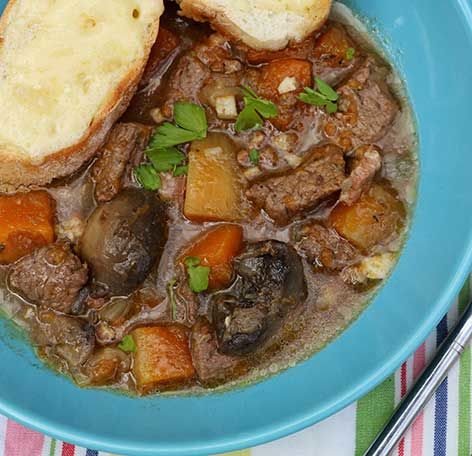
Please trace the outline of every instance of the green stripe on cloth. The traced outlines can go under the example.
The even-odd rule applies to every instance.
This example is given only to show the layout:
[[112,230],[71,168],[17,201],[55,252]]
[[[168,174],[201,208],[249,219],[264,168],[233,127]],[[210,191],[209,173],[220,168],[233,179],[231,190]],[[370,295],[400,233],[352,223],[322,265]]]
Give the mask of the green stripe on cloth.
[[471,443],[470,439],[471,421],[471,350],[469,346],[464,352],[460,360],[459,375],[459,407],[458,456],[471,456]]
[[357,405],[356,420],[356,447],[355,456],[362,456],[369,447],[375,438],[390,418],[394,411],[394,400],[395,396],[394,389],[394,377],[392,376],[366,396],[359,400]]
[[56,440],[52,438],[50,440],[50,450],[49,455],[51,456],[55,456],[56,444]]
[[[469,346],[464,352],[461,358],[459,366],[459,417],[458,446],[458,456],[471,456],[471,439],[470,435],[471,423],[471,368],[472,354]],[[470,300],[470,278],[468,278],[459,296],[459,312],[462,314],[465,310]]]

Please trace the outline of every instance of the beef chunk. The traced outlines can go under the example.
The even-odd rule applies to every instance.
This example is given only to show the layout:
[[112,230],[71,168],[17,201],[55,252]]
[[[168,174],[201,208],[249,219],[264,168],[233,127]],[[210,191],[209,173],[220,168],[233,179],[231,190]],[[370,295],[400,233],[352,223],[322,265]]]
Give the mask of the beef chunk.
[[338,113],[334,116],[329,117],[325,126],[325,134],[346,151],[362,145],[375,143],[385,135],[392,124],[399,110],[399,107],[386,85],[381,81],[385,76],[385,71],[371,58],[367,58],[362,65],[346,83],[337,90],[340,96]]
[[181,42],[181,39],[175,33],[170,30],[160,26],[157,39],[151,51],[149,59],[146,67],[140,82],[140,87],[146,87],[156,74],[158,75],[163,63],[167,62],[169,57],[176,54],[175,53]]
[[95,193],[95,197],[98,202],[105,202],[109,201],[115,197],[123,187],[130,183],[132,179],[132,170],[143,160],[143,153],[149,141],[152,132],[152,128],[142,125],[134,123],[118,123],[111,132],[108,139],[92,169],[92,176],[96,182]]
[[181,58],[170,75],[169,84],[167,89],[162,111],[166,118],[171,118],[173,114],[173,107],[176,102],[181,101],[186,101],[198,103],[198,95],[211,73],[208,67],[203,64],[199,59],[188,53]]
[[74,312],[74,305],[81,289],[87,282],[88,278],[87,268],[71,250],[69,244],[64,242],[59,242],[51,245],[46,246],[23,258],[13,266],[9,279],[10,286],[19,294],[28,301],[43,307],[54,309],[66,313]]
[[214,34],[209,37],[181,58],[173,70],[170,76],[165,98],[163,105],[162,112],[166,118],[172,118],[173,106],[177,101],[187,101],[199,103],[199,94],[210,79],[212,75],[216,73],[227,74],[235,73],[241,69],[241,65],[238,61],[233,59],[230,49],[226,39],[220,35]]
[[338,147],[331,145],[313,149],[307,161],[294,171],[288,174],[269,178],[263,181],[253,184],[247,191],[248,198],[266,211],[269,216],[282,226],[291,222],[294,217],[306,211],[312,210],[325,200],[340,190],[345,177],[345,163],[342,152]]
[[34,344],[41,348],[41,352],[53,362],[57,357],[66,361],[69,367],[76,367],[84,364],[94,350],[95,341],[93,327],[83,320],[78,318],[61,315],[49,310],[41,310],[33,321],[29,321],[32,325],[31,332],[31,336]]
[[352,170],[348,178],[344,181],[340,198],[341,202],[351,205],[358,201],[362,194],[369,189],[377,172],[382,168],[382,158],[380,154],[380,149],[374,146],[362,146],[354,152],[352,159]]
[[224,381],[230,376],[234,376],[235,371],[241,366],[241,360],[236,357],[222,354],[217,350],[217,340],[214,331],[209,323],[206,319],[202,318],[194,325],[191,337],[191,352],[193,364],[196,370],[201,383],[213,385]]
[[219,73],[230,74],[240,71],[242,69],[242,65],[238,60],[234,59],[229,42],[225,37],[217,33],[214,33],[201,43],[195,47],[195,54],[199,60],[213,72]]
[[334,229],[325,227],[316,221],[312,221],[296,227],[291,234],[297,250],[305,256],[309,262],[320,268],[325,268],[331,271],[339,271],[360,261],[360,255],[356,248],[352,246],[349,242],[341,237]]

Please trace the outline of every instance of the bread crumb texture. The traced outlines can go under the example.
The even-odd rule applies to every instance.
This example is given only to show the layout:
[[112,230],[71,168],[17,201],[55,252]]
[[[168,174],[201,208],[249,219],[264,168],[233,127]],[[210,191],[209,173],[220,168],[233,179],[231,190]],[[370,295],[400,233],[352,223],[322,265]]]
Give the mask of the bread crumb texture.
[[149,30],[162,13],[162,5],[160,1],[148,0],[12,0],[1,24],[0,59],[0,149],[24,159],[39,163],[50,154],[75,144],[85,135],[95,116],[111,106],[106,106],[111,91],[117,89],[128,74],[144,56]]

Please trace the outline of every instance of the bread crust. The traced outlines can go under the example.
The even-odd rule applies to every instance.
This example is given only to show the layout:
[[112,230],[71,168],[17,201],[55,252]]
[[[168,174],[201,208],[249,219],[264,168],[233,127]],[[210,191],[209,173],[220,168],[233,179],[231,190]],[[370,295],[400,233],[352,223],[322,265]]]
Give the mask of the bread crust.
[[213,9],[206,4],[206,0],[177,0],[180,6],[182,15],[201,22],[210,22],[213,28],[219,32],[229,36],[234,40],[245,44],[256,50],[266,50],[275,51],[283,49],[289,44],[301,41],[314,32],[322,27],[328,18],[333,0],[317,0],[317,8],[322,14],[316,17],[308,27],[296,38],[287,39],[285,36],[277,40],[261,41],[247,32],[230,20],[224,10],[217,10]]
[[[157,38],[160,21],[159,17],[154,23],[144,47],[144,56],[140,65],[135,67],[109,95],[106,101],[94,117],[92,122],[87,131],[76,144],[51,154],[39,163],[33,163],[30,159],[25,159],[0,148],[0,192],[9,192],[28,187],[38,187],[46,185],[55,179],[67,176],[75,172],[96,154],[105,141],[109,132],[115,123],[126,110],[136,90],[143,73],[153,45]],[[16,0],[10,0],[0,19],[0,47],[2,43],[2,33],[7,22],[7,18]]]

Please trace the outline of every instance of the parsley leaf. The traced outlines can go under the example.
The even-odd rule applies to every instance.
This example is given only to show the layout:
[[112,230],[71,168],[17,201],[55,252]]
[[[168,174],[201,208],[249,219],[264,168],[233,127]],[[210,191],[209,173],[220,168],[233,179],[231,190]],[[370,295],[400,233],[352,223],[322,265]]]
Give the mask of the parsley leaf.
[[338,100],[339,98],[339,94],[325,82],[319,78],[315,78],[316,84],[320,93],[327,99],[330,101],[334,102]]
[[174,147],[163,149],[151,149],[147,150],[146,154],[150,160],[156,171],[161,172],[165,172],[173,170],[176,166],[180,164],[185,160],[186,156],[181,151]]
[[351,47],[346,50],[346,59],[350,61],[351,59],[352,61],[355,56],[356,52],[357,51],[353,48]]
[[275,104],[267,100],[260,98],[250,87],[242,86],[242,90],[244,97],[244,102],[245,106],[238,116],[235,126],[236,133],[239,132],[251,129],[258,129],[262,127],[264,120],[276,117],[278,114],[278,109]]
[[176,177],[187,175],[188,171],[188,165],[183,165],[179,166],[176,166],[173,172],[173,176]]
[[240,113],[235,124],[235,131],[239,133],[246,130],[255,129],[260,129],[263,124],[263,120],[259,114],[255,110],[253,107],[247,106]]
[[327,112],[330,114],[336,113],[338,109],[337,101],[339,100],[339,94],[330,86],[325,82],[319,78],[315,78],[318,91],[308,87],[307,86],[304,90],[298,97],[302,102],[316,106],[325,107]]
[[207,123],[205,112],[203,108],[197,105],[192,103],[179,102],[174,105],[174,119],[176,124],[183,129],[198,133],[199,133],[202,138],[206,137]]
[[259,163],[260,157],[260,153],[256,149],[252,149],[249,153],[249,158],[251,163],[257,166]]
[[152,149],[164,149],[192,141],[196,139],[200,139],[206,137],[199,133],[187,130],[167,122],[158,127],[150,143],[149,148]]
[[118,344],[118,348],[127,353],[136,352],[136,345],[132,336],[131,335],[127,335],[123,337],[122,341]]
[[189,286],[192,291],[196,293],[199,293],[207,290],[209,285],[209,276],[211,269],[210,267],[200,265],[201,261],[199,257],[187,257],[184,262],[187,269],[188,276],[189,280]]
[[145,164],[137,166],[134,171],[135,176],[140,185],[146,190],[155,191],[160,189],[162,185],[160,177],[157,172],[152,165]]
[[179,102],[174,104],[174,118],[175,124],[167,122],[158,127],[149,144],[145,153],[153,165],[141,165],[135,168],[134,172],[141,185],[148,190],[157,190],[161,188],[162,184],[160,177],[158,173],[173,171],[174,176],[181,176],[187,173],[188,167],[182,163],[186,160],[186,155],[174,146],[194,141],[192,140],[203,139],[207,136],[208,125],[204,109],[196,104],[183,102]]
[[174,117],[175,125],[171,123],[167,122],[157,128],[156,132],[153,136],[148,147],[147,151],[157,149],[165,149],[189,142],[198,139],[206,139],[208,126],[204,109],[196,104],[182,102],[174,104]]

